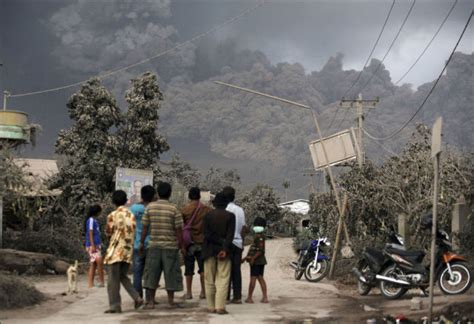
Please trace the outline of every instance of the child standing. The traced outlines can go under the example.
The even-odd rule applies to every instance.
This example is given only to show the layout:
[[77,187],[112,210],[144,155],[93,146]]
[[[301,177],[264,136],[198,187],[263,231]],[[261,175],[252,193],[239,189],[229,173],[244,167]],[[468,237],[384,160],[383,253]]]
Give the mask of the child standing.
[[266,283],[264,279],[264,268],[266,263],[265,252],[265,236],[264,232],[266,225],[266,220],[261,217],[257,217],[254,221],[253,228],[254,234],[254,240],[244,261],[249,262],[250,266],[250,273],[251,277],[249,287],[248,296],[245,302],[248,303],[253,303],[252,296],[258,279],[262,292],[263,297],[261,301],[263,303],[268,303],[267,288]]
[[101,239],[100,235],[99,224],[96,218],[100,215],[102,209],[100,205],[93,205],[89,207],[85,228],[85,246],[89,256],[90,264],[88,274],[88,287],[90,288],[94,287],[94,280],[96,269],[99,275],[99,287],[104,287],[104,277],[103,262],[101,252]]

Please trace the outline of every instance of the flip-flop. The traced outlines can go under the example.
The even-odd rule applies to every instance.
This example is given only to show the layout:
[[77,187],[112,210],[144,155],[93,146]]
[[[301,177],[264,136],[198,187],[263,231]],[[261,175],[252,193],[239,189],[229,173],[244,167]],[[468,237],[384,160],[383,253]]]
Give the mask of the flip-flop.
[[230,314],[227,312],[229,311],[227,311],[224,309],[219,309],[221,310],[216,310],[216,313],[220,315]]
[[144,310],[150,310],[155,309],[155,304],[145,304],[143,307]]
[[134,307],[135,309],[139,309],[144,303],[143,299],[141,299],[136,301],[135,300]]
[[110,314],[121,313],[121,310],[116,310],[110,309],[108,310],[107,310],[103,313]]
[[168,308],[171,309],[180,309],[185,308],[182,304],[176,303],[172,305],[168,305]]

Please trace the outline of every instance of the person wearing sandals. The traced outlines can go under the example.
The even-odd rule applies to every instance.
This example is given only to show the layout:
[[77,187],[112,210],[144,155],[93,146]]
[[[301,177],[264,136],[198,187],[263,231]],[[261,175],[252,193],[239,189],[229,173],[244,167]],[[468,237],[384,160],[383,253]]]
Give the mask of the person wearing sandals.
[[110,238],[109,245],[103,262],[108,266],[108,273],[107,288],[109,300],[109,309],[104,313],[121,313],[121,306],[120,285],[122,284],[132,299],[134,300],[136,309],[143,305],[143,300],[133,286],[128,276],[129,267],[132,262],[134,239],[136,224],[135,218],[125,205],[127,202],[127,195],[123,190],[118,190],[112,193],[112,202],[118,208],[108,215],[106,231]]
[[143,254],[143,247],[146,236],[146,231],[150,228],[150,238],[146,255],[144,275],[145,298],[146,300],[145,309],[153,309],[155,306],[155,294],[158,287],[161,274],[164,273],[165,287],[168,297],[169,308],[179,308],[183,306],[175,302],[174,299],[175,292],[183,291],[183,281],[180,265],[180,249],[184,258],[185,252],[182,235],[183,223],[182,215],[174,203],[168,202],[172,192],[172,188],[170,184],[166,182],[161,182],[158,186],[158,195],[159,199],[150,203],[146,208],[142,221],[143,226],[139,253]]
[[[134,247],[133,256],[133,285],[136,290],[143,299],[143,293],[142,280],[146,259],[146,251],[144,254],[140,255],[138,253],[142,231],[142,224],[141,220],[145,211],[145,207],[155,199],[156,191],[154,187],[150,185],[146,185],[140,189],[141,197],[141,203],[135,203],[130,206],[130,211],[134,214],[136,221],[136,227]],[[145,252],[148,246],[149,236],[149,230],[144,243]]]
[[[198,273],[200,278],[201,288],[200,298],[204,300],[205,296],[204,271],[204,266],[202,258],[202,245],[204,240],[203,229],[203,222],[204,216],[212,209],[200,202],[201,195],[199,187],[193,187],[189,189],[188,197],[190,202],[182,208],[181,212],[183,216],[184,225],[183,232],[183,236],[186,229],[190,231],[190,240],[189,245],[186,246],[186,254],[184,259],[186,284],[186,292],[185,299],[192,299],[192,283],[196,261],[198,266]],[[186,240],[183,237],[185,245],[187,244]]]
[[216,209],[210,212],[204,217],[203,226],[204,240],[202,250],[202,257],[204,261],[204,269],[206,297],[209,313],[227,314],[225,307],[230,279],[231,265],[229,254],[234,237],[235,225],[235,215],[225,210],[229,202],[226,196],[222,193],[217,193],[212,203]]
[[96,218],[101,214],[102,210],[101,206],[96,204],[89,207],[85,227],[86,232],[85,239],[85,246],[89,256],[90,263],[88,274],[88,287],[93,289],[94,285],[94,279],[96,271],[97,270],[99,277],[99,283],[98,287],[104,287],[104,278],[103,261],[101,251],[101,241],[99,224]]
[[262,303],[268,303],[267,286],[264,277],[264,268],[267,262],[265,256],[265,236],[264,232],[266,225],[266,220],[261,217],[256,217],[253,225],[254,239],[249,249],[247,256],[242,262],[247,261],[250,265],[250,279],[248,295],[245,303],[253,303],[253,293],[258,279],[258,281],[262,290]]

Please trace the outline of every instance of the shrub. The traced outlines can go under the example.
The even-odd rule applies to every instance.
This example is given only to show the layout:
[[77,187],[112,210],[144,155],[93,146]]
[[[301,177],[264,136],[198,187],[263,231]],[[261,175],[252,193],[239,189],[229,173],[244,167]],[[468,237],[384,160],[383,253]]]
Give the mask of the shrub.
[[45,299],[44,295],[40,292],[34,287],[21,278],[17,276],[13,275],[8,275],[0,273],[0,309],[18,308],[36,304],[40,302]]

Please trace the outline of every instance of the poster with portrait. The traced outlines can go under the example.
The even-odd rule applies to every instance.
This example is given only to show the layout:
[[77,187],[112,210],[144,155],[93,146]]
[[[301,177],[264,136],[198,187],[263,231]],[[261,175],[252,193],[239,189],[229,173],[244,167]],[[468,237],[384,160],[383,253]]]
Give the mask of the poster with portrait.
[[142,187],[146,185],[153,185],[153,171],[151,170],[134,169],[117,167],[116,170],[116,183],[115,190],[122,190],[127,193],[128,201],[127,205],[131,205],[137,203],[141,201],[140,192]]

